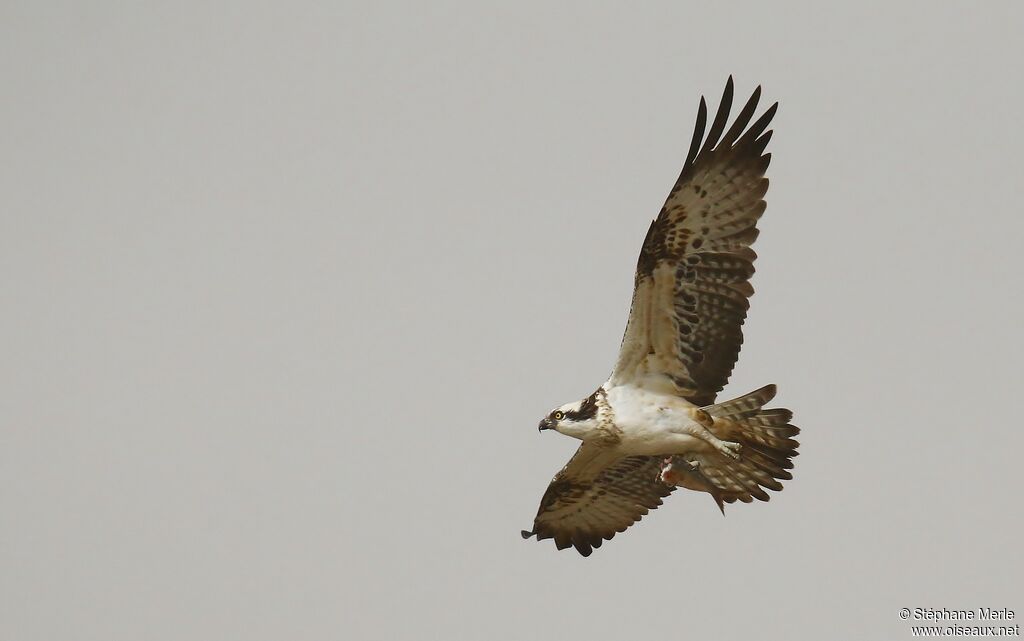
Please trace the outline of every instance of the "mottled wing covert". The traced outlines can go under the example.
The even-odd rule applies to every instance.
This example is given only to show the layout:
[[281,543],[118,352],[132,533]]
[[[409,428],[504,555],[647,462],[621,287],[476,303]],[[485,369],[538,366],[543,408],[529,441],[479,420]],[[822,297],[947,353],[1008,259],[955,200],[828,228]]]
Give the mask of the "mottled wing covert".
[[728,380],[742,344],[742,329],[753,290],[749,282],[756,254],[749,248],[758,235],[757,222],[764,211],[768,181],[764,176],[771,157],[764,152],[772,133],[767,128],[776,111],[777,102],[748,127],[761,97],[759,86],[726,131],[733,95],[733,82],[730,76],[717,114],[706,137],[707,107],[702,97],[691,146],[682,171],[658,216],[650,226],[638,260],[632,307],[611,384],[668,385],[697,406],[710,405]]
[[636,456],[617,458],[600,445],[583,443],[569,462],[554,478],[545,492],[531,532],[523,532],[524,539],[536,535],[539,540],[553,538],[558,549],[574,546],[581,555],[587,556],[605,540],[611,539],[616,533],[624,531],[649,511],[661,505],[663,499],[675,489],[661,481],[660,474],[666,459],[661,457]]

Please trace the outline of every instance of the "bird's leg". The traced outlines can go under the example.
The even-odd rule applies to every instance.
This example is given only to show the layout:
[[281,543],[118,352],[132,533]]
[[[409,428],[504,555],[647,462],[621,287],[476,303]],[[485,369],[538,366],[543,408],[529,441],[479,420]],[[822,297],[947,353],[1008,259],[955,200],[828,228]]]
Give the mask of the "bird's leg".
[[698,408],[692,408],[687,411],[694,422],[683,426],[680,431],[705,441],[719,452],[733,459],[738,459],[741,447],[739,443],[723,440],[714,435],[709,428],[713,427],[714,419],[705,411]]

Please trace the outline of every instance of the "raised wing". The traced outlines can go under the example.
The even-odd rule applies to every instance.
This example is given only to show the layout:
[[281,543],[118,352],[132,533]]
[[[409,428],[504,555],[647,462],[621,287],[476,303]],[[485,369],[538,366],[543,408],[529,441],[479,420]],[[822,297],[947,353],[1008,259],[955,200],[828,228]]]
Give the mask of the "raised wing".
[[661,505],[663,498],[675,489],[661,481],[660,472],[667,458],[641,456],[617,457],[607,449],[595,444],[583,443],[566,466],[555,476],[544,494],[531,532],[523,531],[524,539],[536,535],[539,540],[553,538],[559,550],[573,546],[584,556],[589,556],[593,549],[642,518],[649,511]]
[[759,86],[724,135],[733,96],[733,82],[730,76],[722,100],[706,139],[707,106],[701,97],[696,126],[686,162],[659,215],[650,226],[638,260],[632,305],[626,331],[611,381],[615,385],[628,383],[649,387],[666,387],[698,406],[711,404],[730,376],[742,343],[742,327],[753,291],[749,282],[756,254],[749,248],[759,234],[755,224],[766,208],[764,198],[769,182],[764,176],[771,156],[763,153],[773,132],[766,130],[776,111],[777,102],[747,129],[761,96]]

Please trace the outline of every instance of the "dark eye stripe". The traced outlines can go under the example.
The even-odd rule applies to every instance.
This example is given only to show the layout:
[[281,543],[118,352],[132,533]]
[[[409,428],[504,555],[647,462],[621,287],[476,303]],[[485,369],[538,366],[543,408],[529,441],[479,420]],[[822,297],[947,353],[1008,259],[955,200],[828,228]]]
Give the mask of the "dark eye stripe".
[[566,417],[573,421],[587,420],[595,417],[598,409],[597,404],[597,392],[596,392],[582,402],[580,410],[567,412]]

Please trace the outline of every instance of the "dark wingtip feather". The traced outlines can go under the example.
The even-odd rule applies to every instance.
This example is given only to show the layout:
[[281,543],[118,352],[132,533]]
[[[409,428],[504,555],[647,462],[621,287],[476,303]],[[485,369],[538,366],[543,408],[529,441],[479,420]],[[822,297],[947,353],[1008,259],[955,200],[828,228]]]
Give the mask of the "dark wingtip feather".
[[722,145],[727,146],[731,146],[740,136],[752,117],[755,111],[761,95],[761,88],[759,85],[754,91],[738,115],[733,125],[722,139]]
[[727,123],[732,104],[734,92],[734,87],[731,75],[728,80],[718,109],[710,130],[702,148],[698,154],[698,158],[715,147]]
[[694,130],[690,146],[682,172],[685,173],[692,164],[697,155],[704,132],[707,119],[707,106],[703,95],[700,100],[697,119]]
[[752,146],[753,155],[760,156],[764,151],[771,139],[773,134],[773,130],[769,130],[755,140]]
[[775,102],[750,128],[743,136],[744,140],[757,139],[770,123],[777,111],[779,103]]

